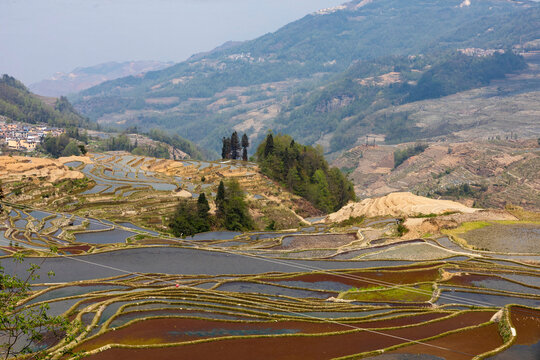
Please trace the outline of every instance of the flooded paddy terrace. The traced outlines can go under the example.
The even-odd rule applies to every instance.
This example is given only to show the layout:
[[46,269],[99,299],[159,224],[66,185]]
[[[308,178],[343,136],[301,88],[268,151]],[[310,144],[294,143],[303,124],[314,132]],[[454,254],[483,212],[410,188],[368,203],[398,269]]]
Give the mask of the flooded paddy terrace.
[[[447,237],[403,241],[383,238],[367,242],[362,236],[362,228],[353,227],[337,230],[314,221],[312,226],[285,231],[240,233],[218,232],[202,234],[186,239],[177,239],[126,215],[115,218],[97,216],[111,205],[96,206],[70,205],[73,212],[59,212],[26,208],[12,208],[0,231],[0,261],[7,272],[22,275],[29,263],[40,263],[40,278],[33,284],[31,297],[20,306],[30,307],[49,302],[53,314],[63,314],[83,324],[76,341],[56,346],[49,350],[59,358],[72,358],[63,351],[81,352],[89,359],[208,359],[218,357],[226,359],[317,359],[350,358],[398,359],[425,354],[420,359],[471,359],[478,355],[499,360],[511,358],[536,358],[540,339],[540,257],[536,248],[510,254],[465,248]],[[159,160],[124,156],[108,155],[97,159],[91,173],[99,191],[81,196],[91,202],[109,201],[111,196],[135,203],[149,194],[163,193],[166,198],[175,190],[158,190],[164,185],[187,189],[190,176],[166,175],[148,170],[159,165]],[[190,162],[184,171],[223,169],[231,165]],[[25,263],[16,265],[11,259],[11,254],[22,251],[28,254]],[[52,270],[57,275],[49,280],[45,274]],[[71,166],[87,169],[88,165],[80,163]],[[378,220],[383,226],[396,220]],[[59,250],[55,255],[49,251],[51,245]],[[194,192],[202,184],[191,184]],[[215,191],[208,185],[203,191]]]

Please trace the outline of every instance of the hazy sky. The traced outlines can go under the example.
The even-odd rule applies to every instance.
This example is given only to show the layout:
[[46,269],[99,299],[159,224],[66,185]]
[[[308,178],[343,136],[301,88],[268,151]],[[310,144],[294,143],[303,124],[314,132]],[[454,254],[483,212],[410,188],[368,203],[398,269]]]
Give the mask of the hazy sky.
[[49,77],[56,72],[67,72],[79,66],[88,66],[110,61],[144,60],[181,61],[195,53],[209,50],[229,40],[248,40],[273,31],[286,24],[316,10],[341,4],[346,0],[0,0],[0,74],[7,73],[29,84]]

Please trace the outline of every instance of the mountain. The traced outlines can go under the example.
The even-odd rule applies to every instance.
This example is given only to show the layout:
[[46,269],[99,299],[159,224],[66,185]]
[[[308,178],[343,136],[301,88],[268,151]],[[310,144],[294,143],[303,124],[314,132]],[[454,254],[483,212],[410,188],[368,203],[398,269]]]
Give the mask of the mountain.
[[32,93],[19,81],[12,77],[4,74],[0,79],[0,117],[5,117],[11,120],[34,124],[45,123],[52,126],[63,127],[70,127],[74,126],[87,128],[91,128],[97,125],[81,115],[76,111],[65,97],[57,99],[40,97]]
[[[451,89],[439,89],[441,96],[486,85],[492,80],[524,69],[517,59],[496,66],[494,73],[482,74],[481,66],[476,67],[475,80],[467,83],[460,74],[429,71],[432,67],[444,69],[445,64],[452,64],[458,69],[469,62],[481,62],[482,51],[492,57],[488,61],[498,62],[494,50],[514,49],[540,38],[540,4],[530,1],[479,0],[466,2],[456,0],[412,1],[384,0],[356,0],[332,9],[327,9],[311,14],[276,31],[251,41],[228,45],[159,71],[152,71],[138,77],[131,76],[109,81],[84,91],[71,98],[78,110],[98,122],[119,126],[137,126],[143,129],[159,127],[175,132],[206,147],[219,150],[221,138],[229,133],[231,128],[248,133],[255,141],[262,138],[268,128],[289,132],[303,142],[321,144],[335,152],[351,145],[364,133],[355,132],[356,139],[343,137],[349,117],[362,118],[387,107],[423,99],[436,83],[426,78],[419,84],[422,77],[446,76],[457,84]],[[375,129],[387,133],[396,127],[389,121]],[[430,85],[413,93],[406,85],[412,86]],[[463,56],[456,55],[457,49],[468,49]],[[328,101],[317,102],[317,96]],[[471,52],[476,59],[467,59]],[[472,48],[485,49],[476,53]],[[398,117],[393,122],[403,122]]]
[[128,76],[137,76],[146,72],[160,70],[174,64],[169,62],[149,61],[130,61],[128,62],[110,62],[88,67],[79,67],[68,73],[57,73],[52,77],[33,84],[29,85],[30,90],[37,94],[48,96],[57,97],[74,93],[90,88],[106,81]]

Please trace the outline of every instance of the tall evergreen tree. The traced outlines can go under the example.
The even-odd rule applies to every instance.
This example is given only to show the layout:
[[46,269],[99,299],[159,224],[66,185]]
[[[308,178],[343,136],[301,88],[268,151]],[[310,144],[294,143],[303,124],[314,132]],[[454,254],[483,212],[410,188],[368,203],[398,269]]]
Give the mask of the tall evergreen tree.
[[208,218],[208,213],[210,209],[205,193],[201,193],[198,198],[197,204],[197,208],[200,216],[206,218]]
[[216,203],[218,215],[219,216],[224,213],[224,209],[223,207],[225,199],[225,187],[223,181],[220,181],[220,183],[218,187],[216,198]]
[[193,202],[185,199],[182,199],[179,204],[174,215],[172,220],[169,225],[174,235],[180,237],[185,237],[194,235],[198,232],[197,229],[197,222],[193,220],[198,218],[198,214]]
[[210,218],[209,213],[210,207],[206,198],[205,193],[200,193],[197,203],[198,221],[197,228],[198,232],[206,232],[210,230]]
[[264,151],[264,156],[265,158],[272,154],[274,149],[274,144],[272,132],[267,135]]
[[243,149],[242,158],[243,161],[248,161],[248,155],[247,148],[250,146],[248,136],[244,133],[242,137],[241,144]]
[[241,144],[243,148],[248,148],[250,146],[249,139],[247,135],[247,134],[244,133],[242,137]]
[[231,144],[231,159],[236,160],[239,158],[240,152],[240,141],[237,133],[235,130],[231,136],[230,142]]
[[230,138],[223,137],[222,142],[223,142],[222,151],[222,159],[230,159],[231,153],[231,142]]
[[[3,189],[2,187],[2,183],[0,180],[0,201],[2,201],[4,197]],[[3,206],[1,202],[0,205],[0,215],[3,211]]]
[[223,217],[223,223],[225,228],[232,231],[241,231],[252,230],[254,227],[253,220],[250,215],[245,199],[245,195],[243,190],[237,181],[233,179],[227,183],[225,194],[225,199],[223,207],[224,208]]

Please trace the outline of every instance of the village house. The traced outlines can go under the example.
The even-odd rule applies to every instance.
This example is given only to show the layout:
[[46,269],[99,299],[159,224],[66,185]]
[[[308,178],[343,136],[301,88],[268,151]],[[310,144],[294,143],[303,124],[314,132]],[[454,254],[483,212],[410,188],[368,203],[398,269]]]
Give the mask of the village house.
[[52,136],[59,136],[65,132],[63,129],[56,128],[52,128],[42,125],[31,125],[19,123],[8,123],[4,122],[0,122],[0,144],[4,144],[10,149],[20,151],[34,151],[41,142],[45,136],[49,135]]

